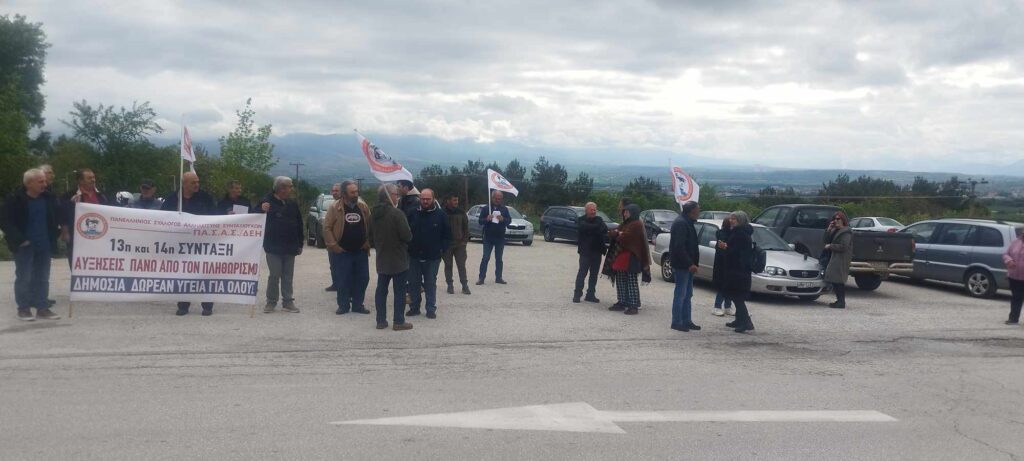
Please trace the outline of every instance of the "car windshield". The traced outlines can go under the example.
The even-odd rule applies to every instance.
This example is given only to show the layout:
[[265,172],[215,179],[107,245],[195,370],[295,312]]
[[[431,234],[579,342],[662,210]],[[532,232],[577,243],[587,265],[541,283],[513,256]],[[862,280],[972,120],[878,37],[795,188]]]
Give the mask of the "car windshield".
[[512,207],[507,207],[509,211],[509,213],[512,219],[523,219],[523,218],[522,214]]
[[603,221],[607,223],[608,222],[614,222],[610,217],[603,212],[598,210],[597,215],[598,217],[602,218]]
[[756,245],[762,249],[768,251],[790,251],[791,249],[785,241],[772,231],[766,228],[760,227],[754,227],[753,240]]
[[331,198],[325,198],[322,203],[322,210],[327,210],[335,200],[333,197],[329,197]]
[[897,221],[889,218],[876,218],[877,221],[880,225],[885,226],[891,226],[902,227],[903,225]]
[[669,222],[673,221],[677,218],[678,214],[674,212],[665,210],[653,211],[653,217],[654,221],[659,222]]

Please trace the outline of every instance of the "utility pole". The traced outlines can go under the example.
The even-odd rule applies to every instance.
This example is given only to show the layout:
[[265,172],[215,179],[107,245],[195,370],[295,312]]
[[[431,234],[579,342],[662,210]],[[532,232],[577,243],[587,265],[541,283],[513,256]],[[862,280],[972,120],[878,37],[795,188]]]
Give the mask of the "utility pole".
[[299,170],[300,166],[304,166],[306,164],[302,163],[294,162],[296,163],[289,163],[289,165],[294,166],[295,166],[296,171],[295,178],[295,182],[298,183],[299,181]]
[[984,178],[980,180],[973,180],[973,178],[968,178],[967,181],[963,181],[960,183],[966,186],[970,186],[970,189],[968,197],[969,203],[969,217],[974,217],[975,212],[975,208],[977,196],[976,191],[976,186],[980,184],[982,185],[990,183]]

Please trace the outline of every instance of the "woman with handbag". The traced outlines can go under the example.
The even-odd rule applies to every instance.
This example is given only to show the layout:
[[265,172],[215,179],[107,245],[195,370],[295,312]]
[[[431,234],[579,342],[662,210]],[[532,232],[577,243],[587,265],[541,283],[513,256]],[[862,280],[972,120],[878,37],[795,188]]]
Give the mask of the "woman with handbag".
[[618,302],[608,309],[614,311],[623,311],[627,315],[636,315],[640,306],[638,275],[642,273],[644,283],[650,283],[651,279],[650,269],[651,263],[650,249],[646,237],[643,223],[638,219],[640,212],[639,206],[630,203],[622,211],[623,224],[616,229],[609,231],[609,236],[615,239],[616,253],[611,263],[612,280],[616,288]]
[[823,237],[824,248],[822,260],[826,261],[824,265],[824,282],[831,284],[837,300],[828,306],[832,308],[842,309],[846,307],[845,298],[845,285],[849,275],[849,271],[852,258],[852,231],[849,225],[849,219],[843,211],[837,211],[833,216]]

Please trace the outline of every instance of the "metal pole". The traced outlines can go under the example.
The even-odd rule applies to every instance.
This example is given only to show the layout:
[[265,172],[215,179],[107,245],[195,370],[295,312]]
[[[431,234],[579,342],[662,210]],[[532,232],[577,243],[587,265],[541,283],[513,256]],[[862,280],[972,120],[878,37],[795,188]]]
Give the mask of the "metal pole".
[[295,166],[296,171],[295,176],[295,182],[297,183],[299,180],[299,170],[300,166],[304,166],[306,164],[302,163],[294,162],[296,163],[289,163],[289,165]]

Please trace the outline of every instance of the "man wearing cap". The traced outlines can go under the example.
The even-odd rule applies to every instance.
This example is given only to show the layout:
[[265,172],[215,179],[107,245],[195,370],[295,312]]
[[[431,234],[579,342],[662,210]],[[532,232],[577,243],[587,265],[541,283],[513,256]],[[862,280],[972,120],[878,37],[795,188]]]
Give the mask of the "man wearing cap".
[[153,210],[159,210],[164,201],[156,196],[156,189],[152,180],[148,179],[143,179],[140,183],[139,189],[140,191],[140,196],[131,206],[131,208]]

